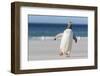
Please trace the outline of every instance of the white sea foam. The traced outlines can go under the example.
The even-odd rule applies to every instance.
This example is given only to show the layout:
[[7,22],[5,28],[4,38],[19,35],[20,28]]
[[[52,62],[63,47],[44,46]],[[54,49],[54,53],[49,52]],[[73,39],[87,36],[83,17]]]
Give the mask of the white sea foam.
[[[54,40],[55,36],[42,36],[38,37],[32,37],[29,39],[41,40]],[[78,41],[79,40],[88,38],[87,37],[83,37],[77,36]],[[57,38],[60,39],[62,38]]]

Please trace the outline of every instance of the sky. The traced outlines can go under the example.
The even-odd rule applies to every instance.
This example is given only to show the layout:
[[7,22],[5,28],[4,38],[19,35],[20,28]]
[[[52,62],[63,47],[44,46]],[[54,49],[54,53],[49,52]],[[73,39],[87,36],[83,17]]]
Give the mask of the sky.
[[50,23],[61,24],[65,24],[69,22],[67,21],[70,21],[74,24],[88,24],[88,18],[87,17],[83,17],[71,16],[50,16],[36,15],[29,15],[28,18],[28,23]]

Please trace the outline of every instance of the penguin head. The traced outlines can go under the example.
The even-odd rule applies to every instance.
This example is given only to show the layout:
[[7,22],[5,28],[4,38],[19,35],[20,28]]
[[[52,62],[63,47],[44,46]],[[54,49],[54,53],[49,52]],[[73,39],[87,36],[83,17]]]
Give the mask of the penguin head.
[[70,21],[68,21],[68,24],[67,29],[72,29],[72,22]]

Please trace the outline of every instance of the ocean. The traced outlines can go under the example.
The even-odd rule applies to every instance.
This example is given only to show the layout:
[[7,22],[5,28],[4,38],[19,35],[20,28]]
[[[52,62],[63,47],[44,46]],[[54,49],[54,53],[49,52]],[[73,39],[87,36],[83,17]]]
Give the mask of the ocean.
[[[43,23],[28,23],[28,36],[29,38],[34,37],[42,37],[40,36],[47,37],[53,37],[57,35],[57,34],[62,32],[66,29],[67,25],[65,24],[57,24]],[[86,24],[73,24],[72,27],[73,32],[76,36],[83,37],[87,37],[88,35],[88,25]]]

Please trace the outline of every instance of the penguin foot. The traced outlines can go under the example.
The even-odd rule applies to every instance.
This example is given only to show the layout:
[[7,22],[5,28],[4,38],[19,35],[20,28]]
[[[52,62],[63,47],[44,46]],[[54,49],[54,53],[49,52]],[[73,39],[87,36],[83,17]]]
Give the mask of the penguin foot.
[[63,54],[63,52],[60,52],[59,55],[62,56]]
[[69,53],[65,53],[66,57],[70,57],[70,54]]

